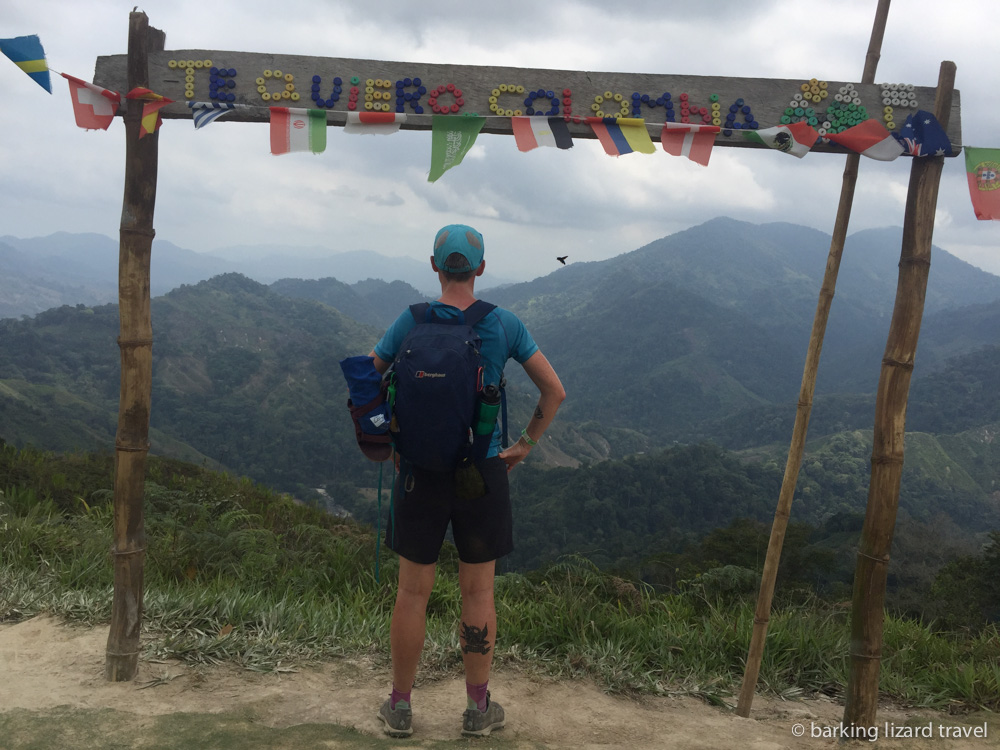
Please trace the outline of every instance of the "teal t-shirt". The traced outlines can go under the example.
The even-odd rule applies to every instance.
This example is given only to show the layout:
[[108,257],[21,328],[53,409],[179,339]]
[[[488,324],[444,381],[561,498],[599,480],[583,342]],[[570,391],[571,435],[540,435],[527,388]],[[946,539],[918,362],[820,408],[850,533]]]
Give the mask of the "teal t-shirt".
[[[510,311],[497,307],[484,317],[474,328],[482,340],[481,357],[484,370],[484,384],[500,384],[506,361],[513,359],[522,364],[538,351],[538,347],[520,319]],[[417,323],[407,308],[389,327],[374,349],[375,354],[384,361],[392,363],[406,335]],[[460,312],[458,308],[435,301],[429,304],[439,318],[456,318]],[[500,452],[501,426],[498,419],[487,457],[495,456]]]

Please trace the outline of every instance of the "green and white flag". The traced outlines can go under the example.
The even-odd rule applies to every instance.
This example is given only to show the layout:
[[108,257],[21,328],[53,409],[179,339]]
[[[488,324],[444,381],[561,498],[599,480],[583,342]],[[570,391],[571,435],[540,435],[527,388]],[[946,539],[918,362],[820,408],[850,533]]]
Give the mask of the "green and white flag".
[[470,150],[486,121],[484,117],[465,115],[456,116],[450,115],[434,115],[432,122],[432,144],[431,165],[428,181],[433,182],[439,178],[449,169],[461,163],[466,153]]
[[742,132],[746,139],[800,158],[804,157],[811,149],[819,137],[819,133],[806,122],[798,122],[785,126],[781,126],[760,130],[747,130]]
[[327,124],[326,111],[296,108],[270,107],[270,131],[271,153],[277,155],[300,151],[324,152],[327,142],[326,134]]

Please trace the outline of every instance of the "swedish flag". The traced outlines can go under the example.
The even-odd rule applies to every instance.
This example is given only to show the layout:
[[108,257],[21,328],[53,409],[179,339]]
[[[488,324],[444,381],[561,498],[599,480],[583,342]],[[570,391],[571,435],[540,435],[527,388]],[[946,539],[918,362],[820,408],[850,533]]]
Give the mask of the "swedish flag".
[[28,75],[51,94],[51,87],[48,69],[43,48],[37,35],[32,35],[0,40],[0,50]]

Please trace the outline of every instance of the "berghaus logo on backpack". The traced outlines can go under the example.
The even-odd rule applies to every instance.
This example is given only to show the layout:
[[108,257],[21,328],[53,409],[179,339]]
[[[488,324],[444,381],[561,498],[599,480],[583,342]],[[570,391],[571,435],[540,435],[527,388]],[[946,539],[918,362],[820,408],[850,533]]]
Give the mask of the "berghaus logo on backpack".
[[[479,460],[485,457],[488,440],[472,441],[471,436],[479,394],[482,387],[481,339],[473,326],[496,307],[484,301],[476,301],[460,317],[440,319],[428,303],[410,306],[415,323],[402,342],[392,366],[394,388],[393,415],[398,430],[392,433],[396,449],[403,460],[431,471],[452,471],[466,459]],[[483,455],[473,454],[473,447]]]

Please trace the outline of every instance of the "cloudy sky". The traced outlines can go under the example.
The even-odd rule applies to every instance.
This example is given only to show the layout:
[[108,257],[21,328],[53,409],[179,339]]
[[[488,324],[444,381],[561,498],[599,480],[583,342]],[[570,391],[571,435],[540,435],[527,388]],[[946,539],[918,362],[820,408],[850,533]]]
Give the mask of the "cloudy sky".
[[[609,158],[594,139],[578,141],[573,149],[518,152],[511,137],[483,134],[463,164],[429,184],[430,132],[413,130],[388,137],[349,136],[333,126],[325,154],[270,155],[267,124],[219,122],[196,132],[189,121],[169,120],[161,128],[156,237],[199,252],[249,244],[374,250],[389,256],[428,257],[434,232],[448,222],[470,223],[484,232],[491,271],[516,280],[552,272],[556,254],[577,262],[608,258],[720,215],[758,223],[786,220],[830,233],[833,229],[845,156],[813,153],[800,160],[772,151],[716,147],[708,168],[662,153]],[[641,73],[860,81],[877,2],[873,0],[704,0],[700,2],[575,0],[507,0],[502,3],[384,0],[380,2],[220,0],[152,0],[139,6],[166,35],[166,49],[230,50],[379,60]],[[54,76],[51,96],[2,57],[0,77],[8,96],[0,111],[0,236],[35,237],[61,231],[118,235],[123,191],[124,129],[119,119],[107,132],[77,129],[65,80]],[[893,1],[876,80],[935,86],[941,60],[955,61],[963,108],[963,143],[1000,149],[997,102],[1000,78],[991,40],[1000,26],[1000,1],[959,0],[946,6],[930,0]],[[92,81],[96,57],[126,52],[129,14],[135,2],[41,0],[31,3],[0,0],[0,37],[39,34],[51,68]],[[974,219],[962,159],[945,162],[933,242],[981,268],[1000,275],[1000,225]],[[910,159],[882,163],[863,158],[850,230],[902,225]]]

